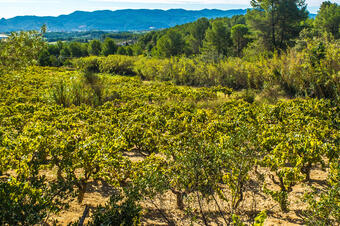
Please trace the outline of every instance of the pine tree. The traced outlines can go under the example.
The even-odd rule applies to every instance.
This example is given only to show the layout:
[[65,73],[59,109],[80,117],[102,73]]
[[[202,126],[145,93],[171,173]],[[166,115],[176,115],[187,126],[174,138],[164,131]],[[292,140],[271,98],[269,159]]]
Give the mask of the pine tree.
[[248,25],[253,31],[260,43],[268,50],[284,49],[291,45],[293,39],[297,37],[302,29],[301,22],[307,19],[308,13],[306,9],[306,5],[304,0],[252,0],[251,3],[253,9],[248,11],[246,16]]

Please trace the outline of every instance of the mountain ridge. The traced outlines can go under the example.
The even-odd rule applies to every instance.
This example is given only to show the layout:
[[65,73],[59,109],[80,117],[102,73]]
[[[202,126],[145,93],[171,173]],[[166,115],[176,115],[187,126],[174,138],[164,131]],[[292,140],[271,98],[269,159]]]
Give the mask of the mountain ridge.
[[8,32],[22,30],[38,30],[42,25],[46,24],[49,31],[60,31],[64,32],[79,31],[101,30],[106,31],[139,31],[146,30],[167,28],[191,22],[203,17],[210,19],[221,17],[231,17],[235,15],[244,15],[247,11],[247,9],[233,9],[229,10],[209,9],[196,10],[174,9],[165,10],[155,9],[125,9],[123,10],[117,10],[113,11],[109,10],[99,10],[91,12],[83,11],[75,11],[69,14],[56,16],[34,16],[30,15],[26,16],[19,16],[7,19],[0,19],[0,32]]

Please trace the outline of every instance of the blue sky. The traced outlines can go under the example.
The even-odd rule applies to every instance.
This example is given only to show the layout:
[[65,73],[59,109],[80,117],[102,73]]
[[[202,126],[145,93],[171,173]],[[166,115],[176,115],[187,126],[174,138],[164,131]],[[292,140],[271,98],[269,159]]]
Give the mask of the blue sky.
[[[24,15],[53,16],[64,14],[68,14],[76,10],[89,11],[108,9],[110,10],[125,9],[129,8],[134,9],[146,8],[149,9],[162,9],[181,8],[197,10],[206,8],[213,9],[211,8],[222,9],[231,9],[248,8],[250,0],[0,0],[0,18],[10,18],[15,16]],[[322,1],[318,0],[306,0],[310,12],[316,13]],[[340,0],[335,0],[334,2],[339,2]]]

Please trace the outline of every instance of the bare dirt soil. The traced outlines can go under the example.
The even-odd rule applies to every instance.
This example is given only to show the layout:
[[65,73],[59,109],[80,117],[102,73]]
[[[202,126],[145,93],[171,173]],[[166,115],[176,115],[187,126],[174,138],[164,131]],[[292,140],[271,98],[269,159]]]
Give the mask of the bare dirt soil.
[[[251,220],[262,210],[267,210],[268,217],[265,223],[266,226],[277,225],[303,225],[301,214],[306,208],[306,204],[301,199],[310,186],[319,187],[325,186],[327,176],[327,172],[318,167],[312,170],[311,175],[311,181],[298,184],[293,187],[293,191],[289,195],[289,213],[283,213],[280,209],[278,204],[270,196],[263,193],[262,189],[263,183],[260,183],[256,173],[252,173],[243,202],[241,203],[240,210],[237,214],[245,221],[251,224]],[[195,215],[200,217],[199,207],[193,203],[198,203],[194,196],[190,196],[185,199],[186,207],[190,206],[190,211],[181,211],[176,208],[176,197],[171,191],[165,194],[157,197],[153,200],[144,200],[142,203],[143,211],[143,215],[141,224],[144,226],[151,225],[203,225],[202,219],[193,217]],[[94,207],[98,205],[104,205],[108,200],[114,189],[100,181],[95,181],[89,185],[82,204],[79,204],[75,198],[70,204],[70,208],[57,216],[51,217],[51,220],[57,220],[59,225],[67,225],[78,220],[83,214],[86,205]],[[210,225],[226,225],[215,202],[211,201],[203,203],[203,209],[206,216],[214,220]],[[225,216],[229,216],[227,205],[220,200],[217,200],[220,206],[225,207],[221,210]],[[266,180],[267,185],[272,188],[276,187],[271,180]],[[271,173],[265,169],[260,169],[259,172],[263,174]],[[141,156],[136,159],[138,161],[142,160]]]

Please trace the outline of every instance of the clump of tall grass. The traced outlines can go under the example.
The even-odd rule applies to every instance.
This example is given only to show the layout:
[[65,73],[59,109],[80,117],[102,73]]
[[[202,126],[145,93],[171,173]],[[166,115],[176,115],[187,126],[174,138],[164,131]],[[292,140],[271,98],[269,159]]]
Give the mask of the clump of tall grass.
[[[79,106],[83,104],[94,106],[102,105],[106,101],[112,99],[111,97],[105,96],[108,92],[102,80],[99,75],[97,75],[92,72],[82,72],[81,75],[74,78],[66,82],[66,81],[62,79],[55,84],[52,90],[51,96],[55,103],[62,106],[67,107],[72,105]],[[119,96],[115,96],[115,98],[119,98]]]

